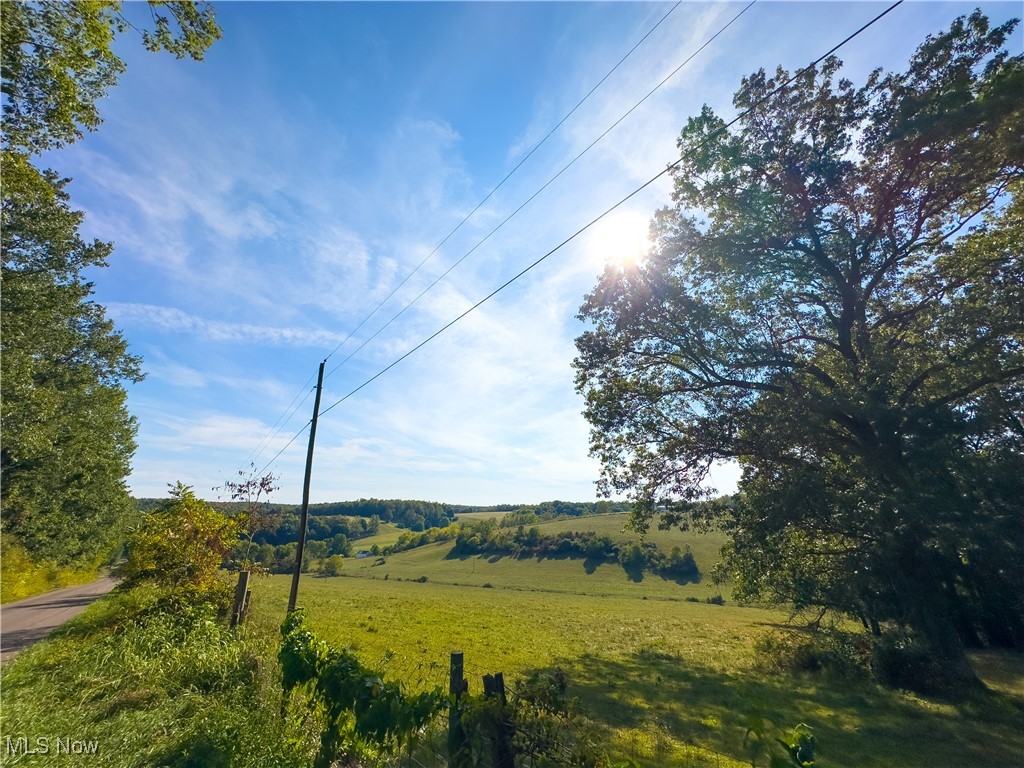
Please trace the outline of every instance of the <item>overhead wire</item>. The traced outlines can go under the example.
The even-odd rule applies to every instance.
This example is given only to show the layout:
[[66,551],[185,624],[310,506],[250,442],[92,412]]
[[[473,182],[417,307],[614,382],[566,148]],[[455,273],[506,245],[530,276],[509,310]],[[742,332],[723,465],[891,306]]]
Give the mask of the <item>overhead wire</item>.
[[658,173],[615,203],[463,312],[326,408],[322,409],[319,415],[325,414],[350,398],[413,354],[421,349],[489,300],[532,270],[581,234],[662,177],[679,167],[686,158],[704,147],[790,84],[840,49],[902,4],[905,0],[898,0],[808,65],[799,70],[782,83],[709,135],[705,139],[689,149]]
[[448,241],[518,170],[521,166],[541,148],[554,134],[593,94],[661,25],[681,4],[682,0],[677,1],[644,35],[559,121],[486,195],[406,276],[391,292],[374,307],[344,339],[335,346],[325,359],[329,359],[393,297]]
[[[400,317],[511,220],[638,108],[726,30],[758,1],[752,0],[746,6],[657,84],[629,109],[551,177],[529,197],[502,220],[461,257],[451,265],[388,321],[348,354],[344,359],[327,372],[326,377],[330,376]],[[363,324],[383,305],[383,301],[359,326]]]
[[312,423],[312,419],[309,419],[268,462],[257,472],[257,476],[262,476],[269,468],[299,436],[303,434],[308,426]]
[[[679,167],[686,158],[704,147],[790,84],[809,71],[903,4],[904,0],[897,0],[809,64],[799,70],[775,88],[688,150],[658,173],[629,193],[499,286],[470,307],[333,403],[319,412],[321,416],[336,408],[428,344],[499,293],[528,273],[592,226],[661,178]],[[267,464],[261,471],[265,471],[310,424],[311,419]]]
[[[259,442],[244,462],[243,467],[253,464],[274,439],[282,431],[291,417],[305,402],[313,391],[308,386],[316,376],[315,372],[302,384],[300,389],[281,415],[270,428],[270,433]],[[298,400],[304,391],[305,396]]]
[[[324,361],[328,360],[364,326],[469,220],[556,132],[639,47],[655,32],[683,2],[678,0],[658,20],[619,60],[547,133],[476,205],[365,317],[329,352]],[[270,434],[264,437],[246,460],[243,466],[253,463],[281,431],[298,407],[293,397],[292,402],[269,430]],[[340,363],[328,372],[329,376],[387,327],[414,303],[422,297],[422,292],[416,299],[378,330]],[[306,390],[307,394],[302,403],[307,399],[309,392],[305,389],[316,375],[312,374],[302,386],[296,397]],[[451,272],[451,267],[442,277]],[[437,284],[436,280],[430,287]]]

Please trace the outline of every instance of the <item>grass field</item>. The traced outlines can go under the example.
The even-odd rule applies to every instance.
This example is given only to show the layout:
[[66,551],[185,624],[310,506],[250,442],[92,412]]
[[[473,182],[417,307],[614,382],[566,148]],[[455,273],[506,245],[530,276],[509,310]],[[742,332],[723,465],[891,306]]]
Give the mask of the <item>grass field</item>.
[[[746,718],[763,715],[784,728],[803,722],[814,728],[822,766],[925,768],[1022,765],[1023,666],[1020,658],[987,653],[977,657],[978,667],[998,692],[956,705],[881,688],[867,681],[833,682],[816,677],[775,677],[758,670],[753,650],[757,637],[787,619],[785,613],[731,605],[719,606],[681,600],[710,593],[707,584],[681,586],[652,576],[633,583],[619,566],[601,565],[588,574],[580,560],[447,558],[450,541],[390,556],[382,566],[371,560],[345,562],[347,578],[305,577],[298,602],[308,610],[311,627],[332,644],[354,648],[363,660],[417,687],[446,686],[448,655],[454,649],[464,651],[467,675],[477,692],[481,674],[502,671],[511,681],[532,670],[559,666],[569,673],[570,690],[606,734],[610,751],[649,767],[750,765],[742,760]],[[255,584],[255,610],[266,618],[284,616],[287,599],[288,577],[273,577]],[[541,530],[596,529],[619,524],[620,515],[603,520],[558,521]],[[692,541],[692,550],[712,552],[715,541]],[[426,583],[409,581],[427,575]]]
[[479,511],[475,512],[461,512],[457,514],[457,520],[480,520],[495,519],[499,520],[507,513],[503,511]]
[[380,523],[378,533],[370,537],[351,540],[353,551],[364,550],[369,550],[373,545],[377,545],[382,548],[389,546],[397,542],[404,529],[402,529],[391,523]]
[[[707,579],[694,583],[680,584],[670,579],[645,572],[639,581],[633,580],[621,566],[615,563],[594,563],[580,559],[554,558],[519,560],[509,556],[451,556],[453,542],[439,542],[385,557],[383,565],[376,558],[346,559],[343,572],[349,577],[410,580],[425,577],[431,582],[481,587],[488,584],[496,588],[605,596],[644,597],[662,599],[706,599],[718,591]],[[677,531],[653,531],[646,538],[668,552],[674,546],[691,546],[699,568],[706,573],[718,560],[724,534],[684,534]],[[593,530],[624,542],[636,540],[636,534],[623,531],[625,515],[598,515],[541,524],[537,526],[544,534]],[[367,549],[367,539],[358,541],[358,549]]]

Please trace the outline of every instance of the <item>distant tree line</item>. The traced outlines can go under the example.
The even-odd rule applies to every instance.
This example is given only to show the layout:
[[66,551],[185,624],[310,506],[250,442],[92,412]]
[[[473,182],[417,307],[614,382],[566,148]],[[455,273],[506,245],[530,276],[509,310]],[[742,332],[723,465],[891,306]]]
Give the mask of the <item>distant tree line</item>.
[[532,505],[499,505],[487,508],[478,508],[473,511],[484,511],[507,512],[500,520],[501,527],[516,527],[520,525],[532,525],[562,518],[601,514],[625,513],[631,510],[631,505],[626,502],[598,501],[594,502],[567,502],[556,500]]
[[[623,513],[629,510],[629,504],[622,502],[566,502],[558,500],[532,504],[481,506],[469,506],[417,500],[395,500],[361,499],[356,501],[330,502],[310,505],[307,538],[313,540],[326,540],[343,533],[350,541],[376,535],[381,523],[390,523],[413,532],[421,532],[449,526],[459,514],[486,512],[506,512],[499,522],[503,528],[535,524],[561,518],[600,514]],[[281,545],[297,541],[300,504],[268,503],[262,506],[272,523],[268,528],[255,534],[254,541],[261,544]],[[137,502],[141,511],[149,511],[164,503],[162,499],[143,498]],[[212,505],[228,513],[242,509],[243,505],[236,502],[217,502]]]

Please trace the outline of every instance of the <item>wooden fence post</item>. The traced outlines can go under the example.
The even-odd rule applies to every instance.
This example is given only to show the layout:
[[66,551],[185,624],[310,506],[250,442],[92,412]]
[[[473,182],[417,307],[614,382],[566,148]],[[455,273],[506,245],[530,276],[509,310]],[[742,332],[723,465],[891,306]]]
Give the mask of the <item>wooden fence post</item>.
[[485,696],[497,698],[499,706],[499,716],[492,739],[492,759],[494,768],[515,768],[513,751],[511,741],[513,728],[507,719],[507,700],[503,676],[500,672],[493,675],[484,675],[483,680]]
[[230,621],[230,627],[233,628],[244,621],[248,606],[248,600],[251,593],[249,589],[249,583],[250,571],[239,571],[235,592],[233,608]]
[[448,768],[463,768],[469,765],[470,754],[467,735],[462,723],[459,705],[462,694],[468,690],[468,681],[464,679],[464,653],[452,651],[450,655],[450,685],[449,689],[450,697],[448,743]]

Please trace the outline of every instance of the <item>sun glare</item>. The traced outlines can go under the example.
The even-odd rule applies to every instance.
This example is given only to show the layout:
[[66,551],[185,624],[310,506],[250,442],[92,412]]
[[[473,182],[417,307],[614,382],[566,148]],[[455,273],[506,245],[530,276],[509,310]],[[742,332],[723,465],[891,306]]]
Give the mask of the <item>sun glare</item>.
[[648,235],[648,218],[641,213],[623,212],[610,215],[596,225],[591,238],[591,250],[601,267],[616,267],[622,270],[634,269],[641,265],[646,257],[651,245]]

